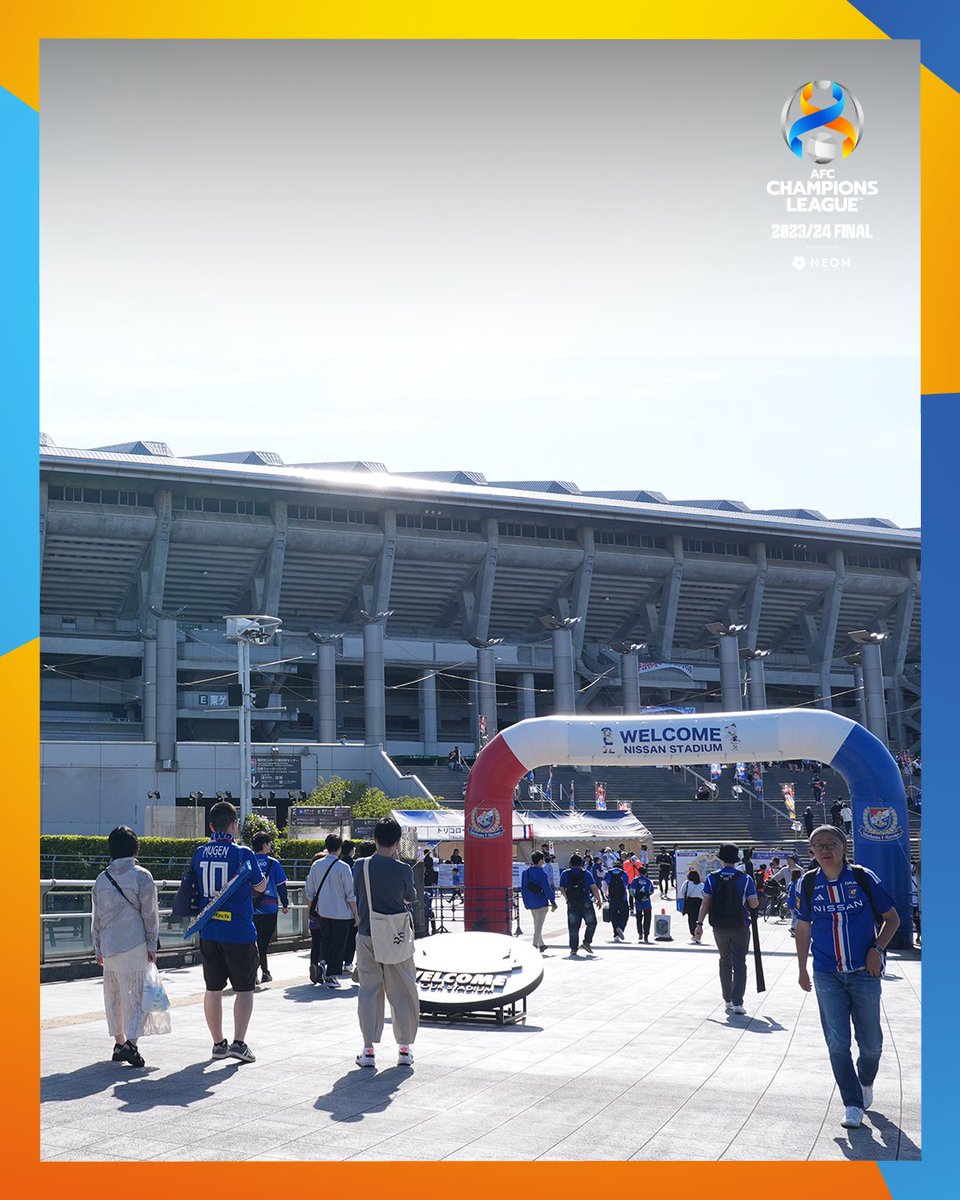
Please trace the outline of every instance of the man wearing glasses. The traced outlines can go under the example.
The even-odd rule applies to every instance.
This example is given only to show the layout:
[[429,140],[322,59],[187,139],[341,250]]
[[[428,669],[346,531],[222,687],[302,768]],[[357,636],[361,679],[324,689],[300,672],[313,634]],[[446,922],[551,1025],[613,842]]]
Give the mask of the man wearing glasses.
[[[818,868],[807,872],[798,886],[799,910],[796,932],[800,987],[805,991],[815,990],[833,1072],[845,1109],[842,1127],[860,1128],[865,1110],[873,1105],[873,1087],[881,1055],[880,992],[885,950],[900,925],[894,903],[873,871],[848,863],[845,856],[846,842],[842,831],[830,824],[814,828],[809,841]],[[856,1069],[851,1055],[851,1020],[859,1052]],[[807,958],[813,944],[813,984],[807,969]]]

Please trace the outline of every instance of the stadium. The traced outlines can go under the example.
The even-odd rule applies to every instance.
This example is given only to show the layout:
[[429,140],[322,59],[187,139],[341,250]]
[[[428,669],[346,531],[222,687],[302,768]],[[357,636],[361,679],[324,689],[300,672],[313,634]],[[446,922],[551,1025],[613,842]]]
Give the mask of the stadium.
[[[751,708],[824,707],[864,723],[896,752],[916,753],[920,726],[920,533],[875,516],[826,517],[815,509],[759,510],[733,499],[669,498],[654,491],[582,491],[575,483],[555,480],[491,480],[467,470],[392,473],[377,462],[285,462],[259,449],[178,458],[166,444],[148,441],[88,449],[62,447],[41,437],[41,731],[44,832],[96,833],[118,820],[142,823],[146,804],[172,806],[239,790],[236,646],[225,638],[226,615],[271,614],[283,623],[275,638],[252,652],[252,740],[260,755],[298,764],[297,775],[264,769],[260,782],[277,800],[309,788],[328,771],[368,778],[392,795],[439,794],[456,803],[461,784],[443,764],[455,747],[468,759],[498,730],[527,717],[563,713],[602,715],[666,709],[701,713]],[[689,783],[640,769],[619,774],[612,799],[639,800],[690,793]],[[576,789],[579,807],[595,793],[588,778]]]

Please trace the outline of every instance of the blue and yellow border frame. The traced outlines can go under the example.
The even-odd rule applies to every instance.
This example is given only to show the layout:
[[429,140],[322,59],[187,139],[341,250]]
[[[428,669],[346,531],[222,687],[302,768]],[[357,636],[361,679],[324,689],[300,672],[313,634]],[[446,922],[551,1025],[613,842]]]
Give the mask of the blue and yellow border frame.
[[[922,346],[925,591],[924,658],[926,673],[924,863],[925,890],[924,1131],[922,1163],[792,1163],[777,1172],[771,1164],[647,1163],[616,1171],[615,1189],[687,1188],[707,1194],[719,1187],[774,1190],[782,1200],[807,1199],[813,1189],[842,1188],[844,1199],[934,1197],[954,1190],[958,971],[947,925],[956,888],[955,833],[948,747],[956,743],[954,685],[959,666],[952,609],[958,581],[951,555],[957,506],[955,447],[960,446],[960,363],[957,292],[960,247],[954,146],[960,131],[960,60],[956,0],[898,0],[804,0],[804,4],[752,0],[576,4],[567,1],[450,6],[418,0],[399,5],[372,0],[355,13],[346,3],[290,3],[271,7],[245,0],[137,5],[106,0],[84,6],[59,0],[11,1],[0,16],[0,351],[4,462],[1,483],[6,532],[4,618],[0,630],[0,690],[6,769],[8,939],[5,977],[0,994],[5,1066],[0,1115],[6,1146],[4,1177],[12,1195],[100,1197],[110,1187],[203,1190],[207,1175],[218,1191],[260,1189],[303,1192],[318,1185],[317,1165],[286,1163],[151,1164],[150,1176],[132,1175],[134,1165],[39,1162],[36,949],[31,866],[39,809],[39,570],[36,529],[38,413],[38,220],[39,42],[45,38],[406,38],[839,39],[920,38],[922,64]],[[398,1198],[448,1185],[463,1200],[522,1192],[591,1192],[615,1177],[591,1164],[436,1164],[425,1177],[417,1164],[323,1164],[324,1187],[367,1188]]]

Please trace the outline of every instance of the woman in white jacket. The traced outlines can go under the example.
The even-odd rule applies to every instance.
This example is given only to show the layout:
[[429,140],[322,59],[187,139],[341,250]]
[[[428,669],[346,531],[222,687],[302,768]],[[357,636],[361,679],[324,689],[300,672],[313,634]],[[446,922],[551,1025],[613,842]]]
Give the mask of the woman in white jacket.
[[96,960],[104,969],[104,1002],[109,1030],[114,1038],[112,1061],[143,1067],[145,1062],[138,1049],[138,1040],[142,1032],[144,1017],[141,1006],[145,975],[149,964],[156,961],[159,929],[157,889],[151,873],[136,862],[139,845],[138,837],[129,827],[121,826],[111,831],[107,840],[112,862],[97,878],[92,889],[92,931]]

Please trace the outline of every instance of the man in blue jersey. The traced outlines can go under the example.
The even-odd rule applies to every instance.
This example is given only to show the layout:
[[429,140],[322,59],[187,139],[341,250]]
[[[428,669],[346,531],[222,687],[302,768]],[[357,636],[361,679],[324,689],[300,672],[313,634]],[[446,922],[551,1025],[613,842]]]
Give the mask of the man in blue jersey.
[[575,853],[569,858],[569,868],[560,874],[559,886],[567,905],[568,930],[570,946],[570,957],[578,957],[581,922],[584,927],[583,948],[587,954],[593,956],[592,942],[597,926],[595,906],[602,903],[602,896],[592,872],[584,868],[582,856]]
[[649,937],[652,919],[652,896],[656,886],[647,873],[647,867],[641,863],[637,865],[635,876],[629,886],[630,893],[634,903],[638,934],[640,943],[649,943]]
[[708,874],[704,884],[700,910],[694,935],[698,940],[702,935],[704,919],[709,918],[719,954],[719,974],[726,1013],[745,1016],[744,1003],[747,973],[746,960],[750,942],[750,910],[757,908],[759,902],[755,882],[746,872],[736,869],[740,858],[739,848],[733,844],[722,844],[717,851],[717,857],[723,865],[720,870]]
[[[861,1127],[864,1111],[872,1106],[874,1081],[878,1070],[882,1047],[880,1004],[883,953],[901,923],[894,903],[873,871],[847,863],[845,855],[846,840],[841,830],[832,824],[815,827],[810,837],[810,846],[818,866],[804,876],[799,885],[799,910],[796,932],[800,987],[805,991],[815,990],[832,1069],[845,1109],[841,1125],[847,1128]],[[860,1054],[855,1069],[851,1052],[851,1021]],[[811,942],[813,953],[813,984],[806,966]]]
[[272,982],[272,976],[268,969],[268,947],[276,932],[279,907],[285,915],[288,911],[287,877],[281,864],[272,854],[272,841],[268,832],[258,832],[252,839],[253,849],[266,882],[266,889],[254,899],[254,922],[257,934],[257,943],[261,975],[260,983]]
[[[191,865],[198,882],[201,908],[223,889],[245,862],[250,866],[250,882],[241,884],[203,928],[199,942],[205,983],[204,1013],[213,1041],[212,1058],[235,1058],[242,1062],[252,1062],[256,1059],[244,1040],[252,1013],[259,958],[253,912],[253,895],[265,891],[267,883],[253,850],[238,844],[238,812],[229,801],[219,801],[210,810],[211,840],[195,851]],[[234,1040],[229,1044],[223,1034],[222,993],[229,980],[234,992]]]

